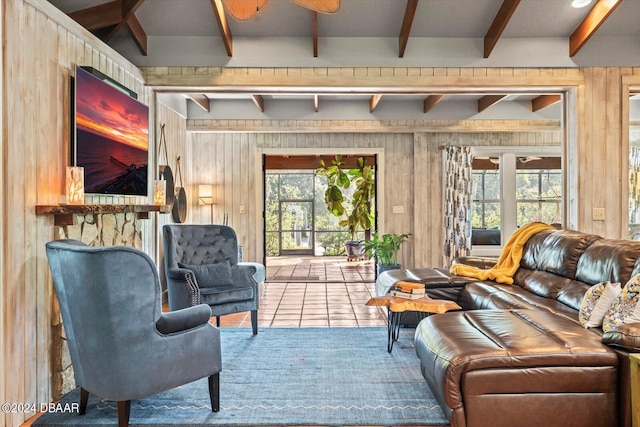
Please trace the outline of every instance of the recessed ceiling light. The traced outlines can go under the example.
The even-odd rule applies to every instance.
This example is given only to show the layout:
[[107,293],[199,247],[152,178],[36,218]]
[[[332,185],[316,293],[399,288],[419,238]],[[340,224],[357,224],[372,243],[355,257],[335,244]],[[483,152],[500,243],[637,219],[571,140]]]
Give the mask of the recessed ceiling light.
[[571,4],[573,8],[580,8],[584,7],[588,5],[593,1],[591,0],[573,0]]

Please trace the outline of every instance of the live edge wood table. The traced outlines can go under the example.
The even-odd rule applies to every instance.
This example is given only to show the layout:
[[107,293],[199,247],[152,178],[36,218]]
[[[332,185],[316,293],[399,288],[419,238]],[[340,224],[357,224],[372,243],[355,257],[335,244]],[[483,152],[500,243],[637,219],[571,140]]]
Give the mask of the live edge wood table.
[[391,354],[394,342],[398,340],[401,314],[406,311],[414,311],[426,315],[426,313],[444,313],[448,311],[462,309],[457,303],[447,300],[435,300],[426,296],[421,298],[411,299],[396,297],[388,294],[380,297],[373,297],[365,304],[368,306],[386,306],[388,309],[388,352]]

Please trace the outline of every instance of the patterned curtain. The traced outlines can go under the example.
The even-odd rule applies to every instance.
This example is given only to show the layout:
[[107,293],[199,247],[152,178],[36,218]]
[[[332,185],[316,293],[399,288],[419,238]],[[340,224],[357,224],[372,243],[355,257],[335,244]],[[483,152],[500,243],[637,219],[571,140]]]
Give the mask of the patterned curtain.
[[447,147],[445,151],[445,209],[445,239],[443,255],[443,265],[450,266],[453,259],[460,256],[468,256],[471,252],[471,208],[472,186],[472,156],[470,147]]

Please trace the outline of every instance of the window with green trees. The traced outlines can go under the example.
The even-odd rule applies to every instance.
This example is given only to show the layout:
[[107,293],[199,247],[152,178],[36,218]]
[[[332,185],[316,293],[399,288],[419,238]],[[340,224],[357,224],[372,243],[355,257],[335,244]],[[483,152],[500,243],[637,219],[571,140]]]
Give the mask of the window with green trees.
[[[549,224],[562,223],[562,181],[561,157],[555,156],[543,157],[510,153],[503,153],[493,156],[476,156],[473,161],[472,180],[472,209],[471,214],[472,236],[472,246],[500,246],[516,228],[534,221],[544,222]],[[503,230],[507,223],[507,229],[512,228],[508,231]]]
[[[266,173],[265,182],[265,232],[267,256],[278,256],[292,249],[304,249],[312,245],[309,251],[315,255],[343,255],[345,250],[344,242],[350,239],[350,235],[346,229],[338,224],[340,219],[330,214],[327,210],[324,195],[326,188],[326,179],[316,175],[314,170],[270,170]],[[345,195],[348,200],[345,204],[345,208],[351,209],[350,202],[353,190],[348,190]],[[364,239],[364,232],[358,231],[356,239]],[[311,209],[300,209],[307,202],[312,205]],[[305,228],[312,223],[312,229]],[[309,217],[310,212],[314,217]]]

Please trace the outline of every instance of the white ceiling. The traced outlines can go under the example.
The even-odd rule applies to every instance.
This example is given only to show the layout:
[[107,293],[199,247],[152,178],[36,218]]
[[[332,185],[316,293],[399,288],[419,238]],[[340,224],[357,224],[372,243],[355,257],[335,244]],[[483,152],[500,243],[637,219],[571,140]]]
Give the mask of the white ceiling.
[[[593,5],[578,10],[570,6],[571,0],[521,0],[489,58],[483,58],[483,39],[502,4],[502,0],[419,0],[404,57],[399,57],[398,42],[407,0],[342,0],[340,11],[331,15],[318,14],[318,58],[312,56],[311,11],[286,0],[269,0],[256,16],[246,21],[228,20],[234,46],[232,58],[226,53],[210,0],[145,0],[135,14],[148,38],[147,56],[142,54],[124,27],[108,43],[137,66],[165,66],[178,65],[239,67],[436,66],[568,67],[600,65],[640,66],[640,0],[624,0],[576,55],[569,58],[568,37],[585,18]],[[369,112],[369,96],[325,95],[320,96],[321,111],[313,110],[313,95],[290,95],[264,94],[265,112],[258,111],[249,95],[206,93],[213,101],[210,115],[189,100],[185,114],[195,117],[226,117],[230,115],[250,119],[279,117],[291,110],[304,117],[327,118],[345,114],[344,108],[337,108],[333,114],[325,109],[343,103],[351,106],[354,116],[385,116],[385,112],[426,119],[442,115],[445,110],[454,117],[479,118],[492,115],[488,110],[481,114],[473,107],[481,95],[448,95],[427,115],[421,111],[425,95],[386,95],[373,113]],[[512,94],[496,105],[506,118],[561,119],[560,103],[534,113],[525,107],[537,94]],[[48,0],[64,12],[69,13],[107,2],[107,0]],[[513,105],[513,114],[508,114],[505,105]]]

